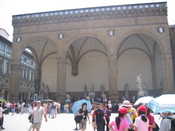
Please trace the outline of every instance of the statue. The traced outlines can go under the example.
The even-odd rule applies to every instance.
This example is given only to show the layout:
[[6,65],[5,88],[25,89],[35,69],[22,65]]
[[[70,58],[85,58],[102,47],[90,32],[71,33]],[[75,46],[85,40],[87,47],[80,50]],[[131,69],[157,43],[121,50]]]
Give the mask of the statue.
[[107,101],[107,97],[105,93],[105,89],[104,85],[102,85],[100,86],[101,98],[104,103],[108,102]]
[[89,96],[92,101],[94,100],[95,96],[94,85],[92,85],[92,87],[90,89]]
[[66,104],[70,104],[71,102],[71,96],[68,94],[66,94],[65,102]]
[[84,97],[87,97],[88,95],[88,91],[87,84],[85,84],[84,87]]
[[129,84],[127,83],[125,83],[124,87],[125,93],[124,91],[124,96],[127,100],[129,97]]
[[104,94],[105,92],[105,88],[103,84],[102,86],[101,84],[100,89],[101,94]]
[[141,74],[137,75],[136,80],[136,82],[138,90],[138,97],[145,96],[145,92],[143,82],[142,74],[140,73]]

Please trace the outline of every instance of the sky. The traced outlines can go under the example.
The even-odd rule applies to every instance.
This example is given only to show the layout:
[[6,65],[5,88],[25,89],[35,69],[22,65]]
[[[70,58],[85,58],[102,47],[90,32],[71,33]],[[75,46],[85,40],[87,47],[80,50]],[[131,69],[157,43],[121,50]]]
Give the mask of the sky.
[[13,29],[12,24],[12,15],[40,12],[47,11],[59,10],[68,9],[80,8],[91,7],[103,6],[114,5],[131,4],[140,3],[159,2],[163,2],[167,1],[168,5],[168,19],[169,25],[171,25],[175,24],[175,15],[173,14],[175,11],[175,1],[173,0],[0,0],[0,28],[2,28],[6,30],[9,34],[10,35],[9,39],[12,40]]

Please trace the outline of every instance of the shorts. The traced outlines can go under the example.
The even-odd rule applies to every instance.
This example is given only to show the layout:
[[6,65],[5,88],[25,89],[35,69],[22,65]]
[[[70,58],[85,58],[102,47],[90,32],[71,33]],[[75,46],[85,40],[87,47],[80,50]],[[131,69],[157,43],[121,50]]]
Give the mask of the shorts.
[[41,127],[41,123],[33,123],[32,126],[34,128],[40,129]]

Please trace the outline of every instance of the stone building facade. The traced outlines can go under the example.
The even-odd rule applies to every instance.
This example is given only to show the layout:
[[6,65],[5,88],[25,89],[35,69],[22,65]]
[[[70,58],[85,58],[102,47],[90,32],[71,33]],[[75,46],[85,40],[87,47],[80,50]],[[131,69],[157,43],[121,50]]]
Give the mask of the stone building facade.
[[0,98],[8,99],[9,92],[10,86],[10,73],[11,67],[10,69],[11,62],[12,56],[11,58],[12,50],[12,41],[11,43],[8,39],[8,35],[9,36],[5,29],[0,28]]
[[36,64],[35,80],[38,82],[36,87],[40,85],[38,92],[43,92],[53,98],[62,99],[67,92],[73,96],[82,96],[87,93],[95,92],[95,95],[99,96],[103,93],[115,99],[121,98],[121,96],[130,97],[138,94],[137,77],[141,75],[142,79],[143,89],[146,94],[153,95],[157,95],[163,92],[170,92],[174,91],[173,65],[172,60],[172,52],[171,48],[169,26],[167,20],[167,6],[165,2],[160,3],[152,3],[112,6],[88,8],[64,10],[17,15],[13,16],[14,37],[13,58],[13,64],[12,62],[13,71],[11,85],[11,93],[15,98],[20,92],[18,85],[18,81],[20,77],[19,69],[20,59],[23,51],[27,48],[31,50]]

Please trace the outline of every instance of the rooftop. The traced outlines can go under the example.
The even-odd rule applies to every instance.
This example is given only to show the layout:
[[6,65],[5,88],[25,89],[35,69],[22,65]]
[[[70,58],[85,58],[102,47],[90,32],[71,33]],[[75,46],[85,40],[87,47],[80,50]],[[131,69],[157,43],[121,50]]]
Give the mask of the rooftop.
[[167,16],[167,6],[166,2],[155,2],[157,3],[153,3],[133,4],[126,5],[108,6],[99,7],[83,8],[77,9],[61,10],[45,12],[34,13],[26,14],[14,15],[12,20],[13,26],[16,26],[21,25],[19,26],[26,25],[38,24],[57,23],[63,22],[80,21],[92,19],[99,19],[114,18],[133,17],[153,16]]

